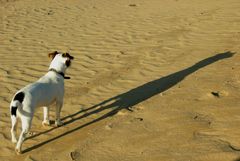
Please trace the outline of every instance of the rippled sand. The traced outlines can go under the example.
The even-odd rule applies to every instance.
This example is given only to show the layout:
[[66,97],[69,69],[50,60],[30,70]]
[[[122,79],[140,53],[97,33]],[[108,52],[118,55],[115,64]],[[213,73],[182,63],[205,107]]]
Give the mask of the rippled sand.
[[[0,0],[0,140],[0,160],[9,161],[61,161],[65,160],[94,161],[240,161],[240,50],[240,0],[234,0],[123,0],[37,0]],[[42,109],[36,110],[31,131],[32,135],[23,145],[24,153],[19,156],[15,154],[14,147],[10,140],[10,124],[9,104],[15,92],[24,86],[36,80],[47,72],[50,61],[46,54],[56,50],[70,52],[76,58],[67,74],[71,79],[65,82],[66,91],[62,115],[62,119],[65,125],[59,128],[51,127],[42,127]],[[54,120],[54,108],[52,108],[51,119]],[[19,125],[18,133],[22,130]]]

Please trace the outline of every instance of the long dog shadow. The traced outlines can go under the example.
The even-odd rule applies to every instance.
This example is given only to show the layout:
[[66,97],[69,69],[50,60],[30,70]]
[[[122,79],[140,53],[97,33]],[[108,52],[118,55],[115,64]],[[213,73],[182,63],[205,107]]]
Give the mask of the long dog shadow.
[[[103,111],[107,109],[112,109],[111,111],[106,113],[98,118],[95,119],[89,122],[79,126],[71,130],[65,132],[59,135],[28,148],[22,152],[25,153],[40,147],[48,143],[58,139],[69,134],[87,126],[104,119],[115,114],[122,109],[126,109],[131,110],[130,108],[133,106],[150,98],[153,96],[163,92],[169,89],[177,84],[183,80],[187,76],[206,66],[216,62],[220,60],[232,57],[236,53],[228,52],[217,54],[215,56],[209,57],[203,60],[198,62],[192,66],[177,72],[171,74],[156,80],[149,82],[131,90],[127,92],[116,96],[102,102],[89,108],[75,113],[66,117],[62,118],[62,122],[63,121],[69,118],[73,119],[63,122],[65,126],[78,120]],[[30,139],[50,132],[56,129],[58,127],[54,127],[50,129],[39,133],[26,139]],[[88,112],[81,115],[80,114],[84,112]],[[81,116],[75,117],[79,115]]]

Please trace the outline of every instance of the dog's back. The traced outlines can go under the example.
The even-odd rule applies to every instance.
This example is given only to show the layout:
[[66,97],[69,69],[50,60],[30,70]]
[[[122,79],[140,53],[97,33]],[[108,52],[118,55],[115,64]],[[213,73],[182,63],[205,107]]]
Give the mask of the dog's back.
[[22,103],[23,103],[23,109],[24,107],[27,111],[28,109],[26,108],[34,108],[38,107],[47,106],[54,102],[53,101],[57,99],[56,97],[63,97],[64,93],[64,83],[63,78],[60,77],[56,74],[52,72],[48,72],[47,74],[42,77],[37,81],[33,83],[26,86],[17,92],[18,93],[24,93],[25,97]]

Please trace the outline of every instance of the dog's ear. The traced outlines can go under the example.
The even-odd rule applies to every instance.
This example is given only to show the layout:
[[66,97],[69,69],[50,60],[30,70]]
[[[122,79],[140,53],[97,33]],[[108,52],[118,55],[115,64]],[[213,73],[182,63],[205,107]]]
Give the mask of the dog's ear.
[[72,56],[68,53],[66,53],[66,55],[69,59],[73,60],[75,58]]
[[59,53],[56,51],[53,52],[48,54],[48,57],[54,59],[54,57]]

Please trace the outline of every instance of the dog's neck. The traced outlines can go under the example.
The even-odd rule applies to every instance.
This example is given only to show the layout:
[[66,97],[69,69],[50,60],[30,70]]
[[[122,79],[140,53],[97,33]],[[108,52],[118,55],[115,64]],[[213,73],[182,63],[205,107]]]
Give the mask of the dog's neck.
[[50,68],[49,71],[52,71],[60,75],[64,78],[65,76],[66,75],[62,72],[60,72],[53,68]]
[[66,66],[65,68],[64,65],[60,65],[60,63],[56,62],[58,61],[53,60],[50,65],[49,70],[50,71],[52,71],[60,75],[65,79],[70,79],[70,77],[65,77]]
[[66,77],[64,73],[62,72],[60,72],[53,68],[50,68],[49,71],[52,71],[60,75],[65,79],[70,79],[70,77]]

